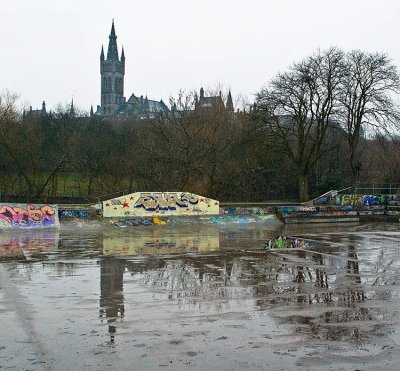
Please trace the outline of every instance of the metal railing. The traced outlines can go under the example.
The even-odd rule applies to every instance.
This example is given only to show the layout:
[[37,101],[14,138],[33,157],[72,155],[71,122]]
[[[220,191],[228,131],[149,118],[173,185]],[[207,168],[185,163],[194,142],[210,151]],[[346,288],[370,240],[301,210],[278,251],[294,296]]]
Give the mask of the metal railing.
[[360,183],[355,186],[355,194],[373,194],[371,195],[380,194],[400,194],[400,184],[392,184],[364,183]]

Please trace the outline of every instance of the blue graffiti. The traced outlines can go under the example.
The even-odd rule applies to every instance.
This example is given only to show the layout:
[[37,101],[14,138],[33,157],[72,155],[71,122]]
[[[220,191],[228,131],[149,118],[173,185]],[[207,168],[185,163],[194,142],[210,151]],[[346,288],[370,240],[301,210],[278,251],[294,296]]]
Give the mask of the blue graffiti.
[[60,210],[59,213],[59,217],[62,218],[88,218],[89,216],[89,211],[85,210]]
[[378,205],[383,205],[387,204],[387,197],[384,195],[364,195],[363,198],[363,204],[367,206]]

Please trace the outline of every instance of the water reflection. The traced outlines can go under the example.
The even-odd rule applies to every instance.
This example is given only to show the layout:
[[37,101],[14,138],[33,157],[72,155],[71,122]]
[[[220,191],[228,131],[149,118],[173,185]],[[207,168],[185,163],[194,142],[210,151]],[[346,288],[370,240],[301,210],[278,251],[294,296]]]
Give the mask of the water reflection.
[[110,337],[110,342],[113,343],[114,341],[116,330],[115,322],[124,316],[123,276],[125,269],[124,264],[120,261],[112,259],[100,259],[100,317],[107,320],[108,324],[108,330]]
[[[157,294],[161,301],[176,303],[179,308],[214,313],[229,311],[234,303],[253,299],[253,307],[261,311],[267,311],[279,323],[294,326],[293,331],[320,339],[358,341],[364,340],[376,330],[376,326],[385,314],[388,308],[374,306],[373,311],[368,307],[367,298],[376,295],[376,290],[368,282],[382,281],[382,255],[376,255],[375,249],[393,253],[394,241],[399,242],[399,234],[389,246],[383,239],[379,246],[370,243],[370,237],[362,233],[338,233],[334,231],[313,240],[311,249],[291,249],[267,252],[254,247],[254,235],[248,230],[243,234],[218,230],[218,235],[207,236],[207,246],[219,246],[219,251],[215,248],[207,253],[190,255],[170,255],[163,257],[162,252],[175,253],[193,251],[193,244],[188,250],[188,243],[176,239],[174,247],[182,243],[180,248],[172,247],[145,246],[154,236],[143,239],[122,238],[127,248],[113,250],[131,255],[157,252],[158,256],[150,256],[137,259],[117,259],[110,257],[101,260],[101,316],[108,318],[111,341],[115,339],[116,328],[113,323],[124,316],[124,279],[138,280],[142,286]],[[234,238],[236,246],[241,241],[241,246],[249,243],[249,233],[253,239],[253,250],[227,249],[221,255],[221,247]],[[394,292],[399,295],[398,287],[385,287],[386,294]],[[110,239],[105,246],[105,251],[109,250],[114,240]],[[397,306],[391,309],[398,312]]]
[[13,230],[1,231],[0,236],[0,259],[13,259],[28,260],[32,258],[39,257],[44,254],[54,252],[57,248],[59,240],[59,231],[50,229],[48,230],[41,230]]
[[194,252],[216,251],[220,249],[220,232],[218,226],[211,226],[203,225],[199,226],[189,225],[182,225],[178,227],[172,226],[153,226],[141,228],[122,229],[119,235],[109,234],[103,237],[103,254],[116,256],[121,255],[156,254],[172,254]]
[[[56,271],[56,277],[67,277],[72,290],[85,280],[91,284],[96,276],[95,291],[81,292],[82,297],[96,295],[96,301],[89,316],[95,314],[98,322],[107,326],[107,342],[118,344],[118,336],[127,329],[143,319],[152,324],[168,322],[169,316],[183,314],[188,318],[214,316],[235,313],[259,316],[308,338],[360,342],[390,333],[390,328],[399,318],[400,278],[400,261],[399,256],[400,224],[383,225],[309,226],[273,226],[257,223],[253,225],[188,225],[135,227],[121,229],[94,225],[90,230],[83,227],[77,232],[76,227],[59,231],[24,231],[0,233],[0,250],[2,255],[14,259],[44,259],[53,254],[52,264],[46,264],[46,269]],[[266,251],[261,249],[265,241],[278,235],[288,235],[305,238],[310,241],[309,248]],[[89,261],[97,273],[89,276],[78,271]],[[71,274],[58,275],[57,270],[68,264]],[[30,280],[34,279],[39,269],[32,269]],[[200,320],[196,319],[196,326],[201,326]]]
[[254,224],[225,226],[214,224],[205,224],[175,225],[127,228],[128,229],[120,229],[118,234],[109,232],[104,234],[103,239],[103,254],[106,255],[118,256],[123,255],[127,256],[157,254],[173,254],[214,252],[223,250],[250,249],[259,248],[263,241],[276,235],[277,226],[273,224],[264,226],[264,228],[260,228],[258,224]]

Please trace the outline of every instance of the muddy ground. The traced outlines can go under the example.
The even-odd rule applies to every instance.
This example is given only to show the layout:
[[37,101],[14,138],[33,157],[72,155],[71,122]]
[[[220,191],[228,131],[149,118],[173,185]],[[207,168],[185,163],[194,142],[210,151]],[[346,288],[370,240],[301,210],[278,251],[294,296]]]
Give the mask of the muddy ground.
[[[120,228],[95,220],[61,220],[61,231],[0,231],[0,369],[31,370],[261,370],[397,370],[400,363],[400,249],[400,223],[379,223],[307,226],[284,226],[272,220],[208,223],[204,221]],[[267,240],[279,235],[294,236],[307,240],[305,248],[265,251],[262,247]]]

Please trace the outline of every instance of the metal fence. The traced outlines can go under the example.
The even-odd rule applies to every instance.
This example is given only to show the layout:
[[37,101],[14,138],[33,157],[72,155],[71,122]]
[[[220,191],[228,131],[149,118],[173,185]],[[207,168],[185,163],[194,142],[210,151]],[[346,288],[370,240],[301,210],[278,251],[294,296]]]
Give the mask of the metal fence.
[[373,184],[361,183],[356,185],[355,190],[355,194],[370,194],[374,195],[381,194],[400,194],[400,184]]

